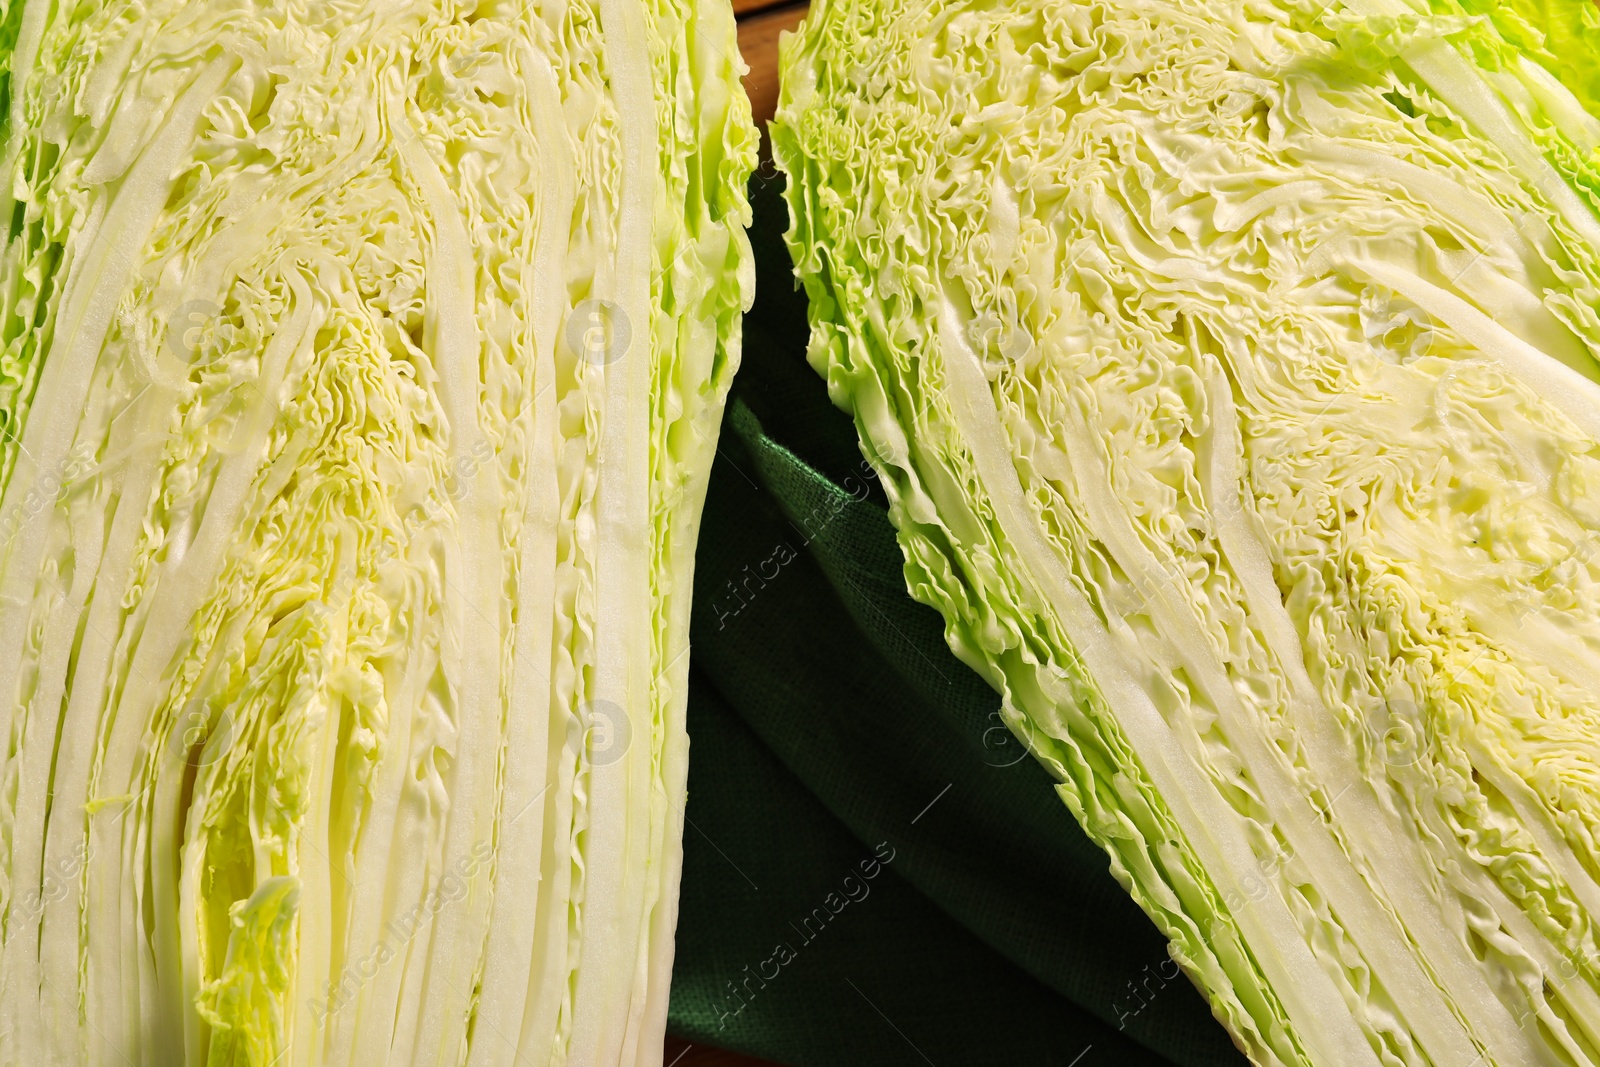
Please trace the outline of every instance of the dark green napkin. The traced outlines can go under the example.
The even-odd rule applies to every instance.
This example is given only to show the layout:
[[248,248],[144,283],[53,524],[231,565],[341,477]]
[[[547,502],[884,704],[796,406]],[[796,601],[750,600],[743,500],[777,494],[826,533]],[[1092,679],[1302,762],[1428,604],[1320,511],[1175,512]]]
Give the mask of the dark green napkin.
[[1164,941],[1109,874],[1106,857],[1087,840],[1055,794],[1049,777],[999,722],[997,694],[947,650],[938,614],[910,599],[881,491],[861,458],[851,420],[828,403],[824,384],[804,362],[805,310],[780,236],[787,220],[775,180],[753,181],[758,292],[707,498],[696,567],[689,722],[691,752],[684,869],[670,1015],[673,1033],[800,1067],[861,1064],[1238,1065],[1245,1062],[1166,954]]

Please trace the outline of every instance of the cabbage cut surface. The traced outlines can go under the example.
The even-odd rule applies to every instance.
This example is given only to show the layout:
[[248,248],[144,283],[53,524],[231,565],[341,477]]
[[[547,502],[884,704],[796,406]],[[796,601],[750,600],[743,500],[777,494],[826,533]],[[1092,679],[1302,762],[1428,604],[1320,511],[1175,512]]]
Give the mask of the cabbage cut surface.
[[1599,14],[1587,1],[1407,4],[1395,0],[822,0],[786,45],[775,151],[790,180],[792,255],[812,301],[811,361],[855,420],[889,491],[912,592],[942,611],[953,648],[1001,689],[1009,722],[1060,781],[1059,791],[1245,1052],[1258,1064],[1547,1067],[1600,1064],[1600,225]]
[[674,930],[687,747],[683,725],[690,573],[700,505],[750,289],[744,187],[755,145],[724,0],[582,0],[548,3],[13,0],[2,7],[4,244],[0,281],[0,1062],[7,1065],[659,1064]]

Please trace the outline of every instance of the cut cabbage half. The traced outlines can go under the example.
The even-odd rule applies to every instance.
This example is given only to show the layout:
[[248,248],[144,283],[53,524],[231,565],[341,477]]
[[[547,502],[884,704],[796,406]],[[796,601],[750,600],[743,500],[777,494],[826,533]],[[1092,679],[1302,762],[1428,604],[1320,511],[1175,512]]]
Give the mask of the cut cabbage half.
[[1059,791],[1245,1052],[1258,1064],[1546,1067],[1600,1064],[1600,208],[1599,17],[1588,0],[1405,6],[1400,0],[821,0],[782,51],[783,92],[772,143],[789,180],[792,254],[811,301],[811,361],[854,420],[890,495],[912,592],[944,613],[951,647],[1002,690],[1007,720],[1059,780]]
[[688,598],[698,516],[752,281],[744,188],[756,149],[727,0],[337,3],[10,0],[2,10],[6,249],[0,268],[0,791],[0,1062],[8,1065],[659,1064],[675,921],[684,789]]

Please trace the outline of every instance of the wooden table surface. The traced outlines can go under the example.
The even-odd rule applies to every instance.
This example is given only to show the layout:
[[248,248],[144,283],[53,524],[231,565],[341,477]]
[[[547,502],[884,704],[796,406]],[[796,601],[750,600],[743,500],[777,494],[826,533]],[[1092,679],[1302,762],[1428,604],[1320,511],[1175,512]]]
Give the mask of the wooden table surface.
[[804,0],[732,0],[738,21],[738,43],[744,59],[750,70],[743,80],[757,125],[763,127],[774,111],[778,94],[777,47],[780,33],[794,28],[804,16],[808,5]]
[[[778,92],[777,51],[779,34],[794,28],[806,14],[806,0],[732,0],[738,23],[738,42],[743,58],[750,69],[743,81],[751,101],[754,120],[763,130],[763,158],[768,155],[764,126],[775,110]],[[663,1067],[775,1067],[763,1061],[670,1037],[665,1042]]]

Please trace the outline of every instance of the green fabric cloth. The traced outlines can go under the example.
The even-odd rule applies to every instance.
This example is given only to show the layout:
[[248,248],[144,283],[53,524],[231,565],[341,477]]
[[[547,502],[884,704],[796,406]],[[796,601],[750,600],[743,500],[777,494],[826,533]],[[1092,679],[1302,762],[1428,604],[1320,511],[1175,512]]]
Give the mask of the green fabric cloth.
[[1165,952],[1164,941],[1109,874],[1107,858],[1084,837],[1038,765],[1000,723],[997,694],[947,650],[938,614],[910,599],[881,491],[861,458],[851,421],[828,402],[824,384],[804,362],[805,312],[780,235],[787,221],[775,182],[758,177],[752,185],[758,298],[745,323],[744,364],[734,388],[709,489],[696,565],[689,722],[691,753],[684,868],[670,1016],[673,1033],[799,1067],[880,1064],[1239,1065],[1245,1062]]

